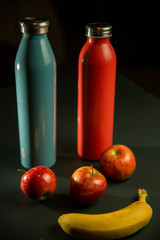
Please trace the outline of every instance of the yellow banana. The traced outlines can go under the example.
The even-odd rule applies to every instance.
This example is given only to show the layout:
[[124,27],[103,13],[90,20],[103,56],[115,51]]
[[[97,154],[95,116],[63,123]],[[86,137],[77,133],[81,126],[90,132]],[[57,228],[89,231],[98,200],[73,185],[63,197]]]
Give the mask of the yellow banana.
[[133,203],[126,207],[116,211],[108,213],[100,214],[86,214],[74,213],[64,214],[59,217],[58,221],[61,227],[66,233],[81,239],[103,240],[108,239],[118,239],[132,234],[144,227],[148,224],[152,216],[152,209],[149,204],[148,205],[146,201],[147,193],[145,189],[139,189],[138,192],[139,196],[139,200]]

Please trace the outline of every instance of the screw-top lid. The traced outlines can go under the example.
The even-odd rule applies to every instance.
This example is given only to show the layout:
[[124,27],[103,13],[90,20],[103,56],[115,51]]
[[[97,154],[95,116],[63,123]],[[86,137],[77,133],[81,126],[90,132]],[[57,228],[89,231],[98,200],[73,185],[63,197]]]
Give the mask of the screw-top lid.
[[26,17],[24,18],[19,22],[20,24],[20,28],[22,33],[27,34],[25,33],[32,34],[44,34],[48,32],[49,21],[43,18],[30,17]]
[[85,30],[85,35],[89,37],[102,38],[108,37],[112,36],[112,25],[107,23],[101,22],[96,22],[94,23],[90,23],[86,25],[85,29],[86,31]]

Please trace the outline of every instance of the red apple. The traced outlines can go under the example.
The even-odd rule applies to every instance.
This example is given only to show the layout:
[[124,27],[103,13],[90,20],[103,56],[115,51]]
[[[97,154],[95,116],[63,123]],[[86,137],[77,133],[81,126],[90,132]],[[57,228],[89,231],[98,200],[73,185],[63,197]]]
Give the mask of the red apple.
[[127,147],[123,145],[117,144],[119,145],[114,145],[106,149],[102,154],[100,158],[100,164],[101,168],[103,171],[104,175],[114,180],[123,180],[128,178],[134,173],[136,166],[136,160],[134,155],[132,151]]
[[98,200],[104,193],[106,189],[107,186],[107,182],[105,177],[97,170],[91,166],[84,166],[79,168],[72,174],[70,182],[70,188],[71,194],[76,201],[87,205],[91,204]]
[[53,171],[50,169],[46,167],[42,166],[36,166],[38,167],[34,167],[27,171],[22,177],[20,186],[23,193],[28,197],[35,200],[44,200],[52,196],[54,193],[56,189],[57,184],[56,177]]

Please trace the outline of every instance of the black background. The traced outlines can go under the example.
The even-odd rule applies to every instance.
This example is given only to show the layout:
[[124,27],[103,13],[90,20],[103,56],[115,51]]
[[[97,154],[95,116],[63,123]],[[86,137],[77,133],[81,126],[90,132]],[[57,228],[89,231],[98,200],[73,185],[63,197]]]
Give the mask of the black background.
[[[101,213],[115,210],[126,206],[134,201],[137,195],[137,189],[141,187],[146,189],[149,195],[148,202],[153,207],[153,217],[149,226],[126,239],[159,239],[159,227],[160,215],[159,204],[160,200],[159,189],[160,178],[159,173],[160,165],[159,156],[160,140],[159,142],[160,130],[159,126],[160,118],[160,102],[135,85],[129,79],[156,95],[160,97],[159,22],[158,7],[154,2],[118,1],[79,1],[23,0],[7,0],[1,4],[0,13],[1,32],[0,37],[0,64],[1,68],[0,85],[0,158],[1,167],[0,182],[0,211],[1,215],[0,228],[0,236],[4,239],[33,239],[37,240],[62,239],[71,240],[59,227],[57,220],[60,215],[68,212]],[[92,164],[99,170],[99,163],[86,161],[78,157],[76,151],[77,87],[77,65],[79,52],[86,39],[84,34],[85,24],[94,21],[105,21],[113,24],[113,34],[111,41],[117,54],[117,71],[114,132],[114,143],[124,144],[132,149],[136,157],[137,163],[135,174],[128,180],[121,182],[108,181],[107,191],[99,201],[89,207],[77,206],[70,197],[69,184],[71,175],[78,167]],[[56,192],[52,198],[42,203],[30,200],[23,195],[20,188],[21,173],[17,172],[17,168],[23,168],[20,163],[15,85],[14,78],[14,60],[21,37],[18,21],[25,16],[42,16],[50,19],[50,26],[48,36],[56,57],[58,70],[57,93],[57,159],[53,169],[56,175],[58,184]]]
[[19,28],[19,20],[26,16],[42,16],[50,19],[50,26],[48,36],[56,57],[58,69],[58,79],[71,78],[77,78],[77,63],[80,50],[86,40],[85,33],[85,25],[90,22],[99,21],[110,22],[113,26],[113,34],[111,41],[115,49],[117,56],[117,71],[124,74],[139,85],[151,92],[160,98],[160,61],[159,56],[160,52],[159,35],[159,27],[158,2],[151,1],[147,2],[133,1],[88,1],[80,0],[82,1],[36,0],[31,1],[23,0],[25,1],[16,0],[14,1],[8,0],[5,2],[1,3],[0,15],[1,25],[0,43],[1,61],[1,73],[0,86],[14,84],[14,61],[17,49],[21,38],[21,34]]

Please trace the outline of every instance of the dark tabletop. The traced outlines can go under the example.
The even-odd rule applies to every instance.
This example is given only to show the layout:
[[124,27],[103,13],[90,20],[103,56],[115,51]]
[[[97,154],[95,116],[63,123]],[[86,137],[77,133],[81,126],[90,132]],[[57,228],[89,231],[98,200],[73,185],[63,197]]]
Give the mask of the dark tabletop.
[[77,103],[77,79],[68,79],[58,80],[57,87],[57,159],[56,163],[52,168],[56,175],[57,179],[57,189],[55,194],[48,200],[44,202],[38,202],[30,200],[22,194],[20,187],[20,182],[22,174],[16,170],[21,167],[19,152],[16,100],[15,87],[5,87],[0,89],[0,184],[0,237],[4,240],[12,239],[19,240],[26,240],[30,239],[39,240],[61,240],[74,239],[63,232],[59,226],[57,220],[60,215],[64,213],[74,212],[89,213],[103,213],[119,209],[133,202],[137,197],[137,190],[144,187],[148,192],[149,196],[147,200],[153,209],[153,216],[148,226],[135,234],[125,239],[146,240],[159,240],[160,204],[160,101],[136,86],[123,76],[119,75],[117,77],[115,109],[114,134],[114,143],[123,144],[131,148],[136,157],[137,165],[134,175],[128,180],[121,182],[114,182],[108,181],[108,185],[105,193],[101,199],[96,203],[88,207],[84,207],[74,203],[70,196],[69,185],[71,175],[80,166],[93,164],[94,167],[100,170],[98,162],[90,162],[79,158],[76,153],[76,125]]

